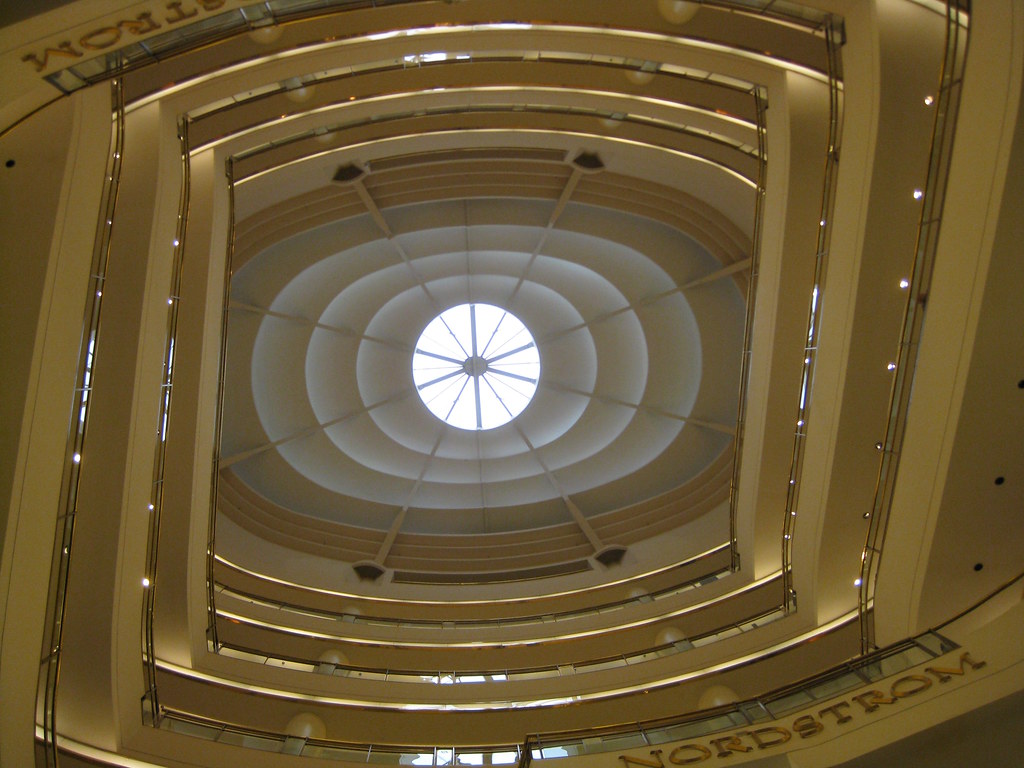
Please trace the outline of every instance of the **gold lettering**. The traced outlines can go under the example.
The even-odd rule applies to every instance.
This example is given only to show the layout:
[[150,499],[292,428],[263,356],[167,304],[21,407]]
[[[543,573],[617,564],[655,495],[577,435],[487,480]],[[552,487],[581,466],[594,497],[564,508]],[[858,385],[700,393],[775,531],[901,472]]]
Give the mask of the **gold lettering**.
[[82,47],[91,50],[100,50],[111,47],[119,41],[121,37],[121,30],[117,27],[104,27],[90,32],[80,38],[79,43]]
[[[916,694],[928,689],[932,686],[932,682],[929,678],[922,675],[910,675],[898,679],[892,683],[890,690],[891,695],[897,698],[902,698]],[[917,687],[909,688],[901,687],[905,682],[917,683]]]
[[965,665],[970,666],[972,670],[976,670],[985,667],[987,662],[983,661],[979,662],[975,662],[970,656],[968,652],[961,653],[959,661],[959,669],[946,668],[940,667],[927,667],[924,671],[936,677],[941,684],[950,681],[952,675],[964,676],[965,672]]
[[136,20],[123,20],[118,23],[119,28],[135,35],[141,35],[160,28],[160,24],[154,21],[150,12],[144,12],[137,15]]
[[808,738],[822,731],[824,728],[823,724],[818,721],[811,715],[803,715],[794,720],[792,726],[793,730],[799,734],[803,738]]
[[60,42],[56,47],[49,47],[44,50],[41,59],[35,54],[27,54],[22,57],[22,62],[30,62],[34,64],[37,72],[42,72],[48,67],[50,54],[65,56],[72,58],[79,58],[84,55],[82,52],[74,49],[69,41]]
[[172,24],[198,15],[198,11],[193,8],[189,14],[182,10],[182,4],[181,0],[173,0],[172,2],[168,2],[165,7],[169,11],[173,11],[178,15],[171,17],[165,17],[165,21],[170,24]]
[[[791,733],[787,729],[779,727],[770,726],[751,731],[747,731],[741,732],[741,735],[749,735],[754,741],[758,749],[764,749],[790,741]],[[768,741],[760,738],[766,734],[773,734],[778,738]]]
[[717,758],[723,758],[728,757],[734,752],[738,752],[743,753],[751,751],[751,747],[744,745],[736,735],[714,739],[710,741],[717,751]]
[[[669,756],[669,761],[676,765],[687,765],[705,761],[711,757],[711,751],[702,745],[696,744],[684,744],[674,749]],[[680,756],[681,750],[689,750],[697,752],[698,754],[685,758]]]
[[846,723],[852,719],[851,715],[840,713],[841,708],[849,708],[849,702],[840,702],[832,706],[819,711],[819,717],[823,717],[827,713],[835,715],[837,724]]
[[657,758],[657,760],[652,760],[645,758],[640,758],[627,755],[620,755],[619,757],[627,768],[632,765],[643,766],[646,768],[664,768],[664,764],[661,755],[663,751],[659,749],[650,751],[651,755]]
[[895,702],[896,698],[887,697],[880,691],[875,690],[850,697],[856,702],[868,713],[873,712],[878,709],[880,704],[891,704]]

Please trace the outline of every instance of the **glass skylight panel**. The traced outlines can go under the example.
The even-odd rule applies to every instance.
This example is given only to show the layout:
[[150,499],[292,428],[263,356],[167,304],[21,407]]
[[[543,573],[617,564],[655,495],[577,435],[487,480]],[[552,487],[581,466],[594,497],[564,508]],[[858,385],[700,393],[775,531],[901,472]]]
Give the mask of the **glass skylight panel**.
[[521,413],[530,402],[536,390],[540,369],[539,352],[532,336],[520,320],[505,310],[489,304],[463,304],[446,310],[427,325],[418,341],[413,358],[413,378],[420,397],[433,414],[454,427],[470,430],[487,430],[506,424]]

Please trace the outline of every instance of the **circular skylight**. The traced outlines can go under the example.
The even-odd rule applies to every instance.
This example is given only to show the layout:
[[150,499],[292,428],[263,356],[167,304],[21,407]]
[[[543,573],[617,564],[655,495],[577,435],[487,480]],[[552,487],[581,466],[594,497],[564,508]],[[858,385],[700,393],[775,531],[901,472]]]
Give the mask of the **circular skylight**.
[[506,424],[522,412],[534,396],[540,372],[539,352],[533,338],[520,319],[493,304],[460,304],[443,312],[428,324],[418,340],[413,358],[413,378],[420,397],[431,412],[451,426],[468,430],[487,430]]

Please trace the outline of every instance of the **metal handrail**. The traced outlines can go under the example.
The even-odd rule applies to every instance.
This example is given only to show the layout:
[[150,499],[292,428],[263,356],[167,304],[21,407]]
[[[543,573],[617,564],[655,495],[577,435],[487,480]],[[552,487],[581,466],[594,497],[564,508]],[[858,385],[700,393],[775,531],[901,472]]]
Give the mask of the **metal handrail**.
[[893,379],[890,391],[886,429],[882,443],[872,509],[864,515],[870,519],[862,554],[858,597],[861,631],[861,651],[866,653],[874,645],[873,604],[878,572],[888,526],[914,377],[927,295],[929,291],[944,202],[964,65],[967,53],[968,30],[962,22],[963,11],[955,2],[947,2],[945,48],[936,99],[928,166],[915,245],[915,253],[909,277],[908,294],[899,339]]
[[814,380],[815,365],[832,226],[832,218],[837,178],[842,121],[842,94],[838,77],[839,67],[839,47],[844,43],[844,31],[841,23],[829,18],[826,24],[825,40],[828,54],[829,108],[827,147],[824,166],[820,213],[813,273],[813,287],[809,308],[806,334],[802,356],[801,380],[784,517],[782,544],[783,585],[786,604],[796,609],[796,598],[792,576],[792,560],[801,474]]
[[215,592],[234,595],[248,602],[256,603],[291,612],[331,619],[343,619],[359,624],[435,627],[439,626],[457,628],[461,626],[476,628],[489,626],[502,627],[521,625],[545,624],[597,615],[630,605],[651,600],[659,600],[699,588],[711,582],[719,580],[730,574],[732,568],[723,568],[709,574],[705,574],[675,585],[656,590],[639,597],[630,597],[589,607],[585,609],[569,610],[524,616],[466,620],[454,619],[433,620],[427,619],[372,616],[320,609],[286,601],[270,599],[265,596],[230,587],[219,582],[214,582]]
[[753,92],[756,115],[758,169],[756,183],[756,196],[751,243],[751,261],[747,287],[745,315],[737,403],[736,429],[733,444],[733,464],[729,492],[729,511],[731,566],[733,571],[740,570],[740,557],[738,547],[738,504],[742,451],[746,421],[747,395],[750,362],[752,357],[752,340],[757,286],[760,266],[761,243],[764,219],[765,188],[767,168],[766,145],[766,95],[759,86]]
[[124,139],[124,98],[123,79],[117,78],[111,82],[112,121],[110,147],[94,243],[79,350],[74,393],[70,414],[60,507],[63,511],[58,514],[48,593],[49,621],[46,628],[41,665],[45,667],[45,681],[37,695],[42,697],[42,724],[44,761],[47,768],[57,768],[59,762],[57,746],[57,699],[67,590],[71,561],[82,454],[89,424],[92,374],[100,340],[102,297],[110,251],[111,234],[118,195]]
[[[456,764],[456,753],[501,754],[501,759],[490,764],[516,764],[524,768],[533,761],[623,748],[623,737],[633,736],[636,743],[625,746],[665,743],[694,736],[711,734],[774,719],[816,701],[822,701],[930,660],[956,649],[958,645],[934,631],[929,631],[912,638],[839,665],[829,670],[759,696],[723,706],[660,719],[637,721],[602,727],[528,735],[520,745],[484,745],[446,746],[367,743],[321,739],[306,739],[221,721],[173,708],[163,708],[160,727],[215,741],[238,744],[244,736],[255,749],[354,762],[396,764],[396,755],[417,758],[417,765],[451,766]],[[605,747],[600,740],[614,736],[614,745]],[[794,696],[803,696],[801,701],[793,701]]]
[[[269,26],[321,17],[351,9],[362,10],[368,6],[410,4],[424,0],[294,0],[290,8],[279,1],[272,10],[269,3],[262,2],[210,16],[85,60],[48,75],[44,78],[64,94],[154,63],[220,42],[242,33]],[[789,25],[803,26],[812,33],[819,34],[828,22],[828,14],[811,10],[805,6],[783,0],[701,0],[703,4],[744,12]]]
[[[930,631],[838,665],[830,670],[773,690],[763,695],[734,703],[679,716],[639,722],[628,726],[532,735],[524,741],[522,753],[528,756],[526,766],[534,759],[548,759],[572,754],[544,755],[545,750],[583,747],[583,739],[616,737],[616,744],[611,749],[623,749],[622,736],[634,735],[638,744],[657,744],[703,736],[778,718],[817,701],[823,701],[942,655],[960,646],[934,631]],[[577,749],[576,754],[608,751],[599,745],[588,744],[584,749]],[[902,653],[902,663],[882,668],[881,661],[898,659]]]
[[180,144],[182,180],[172,262],[165,345],[158,412],[157,430],[150,501],[150,508],[142,612],[143,661],[146,689],[143,699],[147,717],[155,720],[160,716],[156,682],[154,618],[161,514],[163,505],[167,436],[172,408],[175,361],[175,346],[181,299],[181,287],[190,194],[190,163],[187,120],[179,123],[178,139]]
[[229,157],[225,162],[225,172],[228,197],[228,227],[223,278],[221,319],[216,408],[213,448],[206,551],[207,638],[215,650],[218,646],[216,601],[217,585],[215,571],[216,560],[215,553],[217,506],[219,492],[223,403],[226,391],[227,349],[229,321],[230,289],[235,249],[235,196],[233,159]]
[[[475,669],[457,670],[453,669],[437,670],[396,669],[333,663],[330,674],[337,674],[336,670],[342,670],[356,677],[370,676],[394,683],[397,676],[411,678],[405,682],[440,684],[442,676],[452,676],[452,683],[463,683],[458,677],[481,676],[493,678],[490,682],[507,682],[518,676],[538,676],[551,677],[564,676],[561,671],[570,666],[573,674],[588,672],[588,667],[612,665],[619,667],[639,663],[652,654],[659,658],[687,651],[698,644],[705,645],[709,641],[724,639],[718,636],[732,636],[733,631],[746,632],[785,617],[784,607],[780,606],[731,623],[675,641],[621,654],[610,655],[581,661],[530,667],[483,670]],[[308,668],[316,673],[325,662],[281,654],[271,654],[262,650],[227,642],[219,645],[215,651],[231,657],[224,649],[264,659],[263,664],[278,662]],[[503,676],[506,680],[493,680]],[[467,684],[479,684],[479,680]]]

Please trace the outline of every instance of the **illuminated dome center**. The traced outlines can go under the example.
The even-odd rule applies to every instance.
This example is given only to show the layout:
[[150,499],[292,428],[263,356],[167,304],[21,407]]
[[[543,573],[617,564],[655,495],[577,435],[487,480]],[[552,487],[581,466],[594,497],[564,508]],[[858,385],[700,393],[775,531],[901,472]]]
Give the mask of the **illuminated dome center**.
[[532,335],[517,317],[496,306],[478,303],[458,305],[443,312],[428,324],[418,340],[413,358],[413,377],[419,396],[430,411],[451,426],[468,430],[487,430],[506,424],[522,412],[530,402],[536,390],[540,369],[539,353]]

